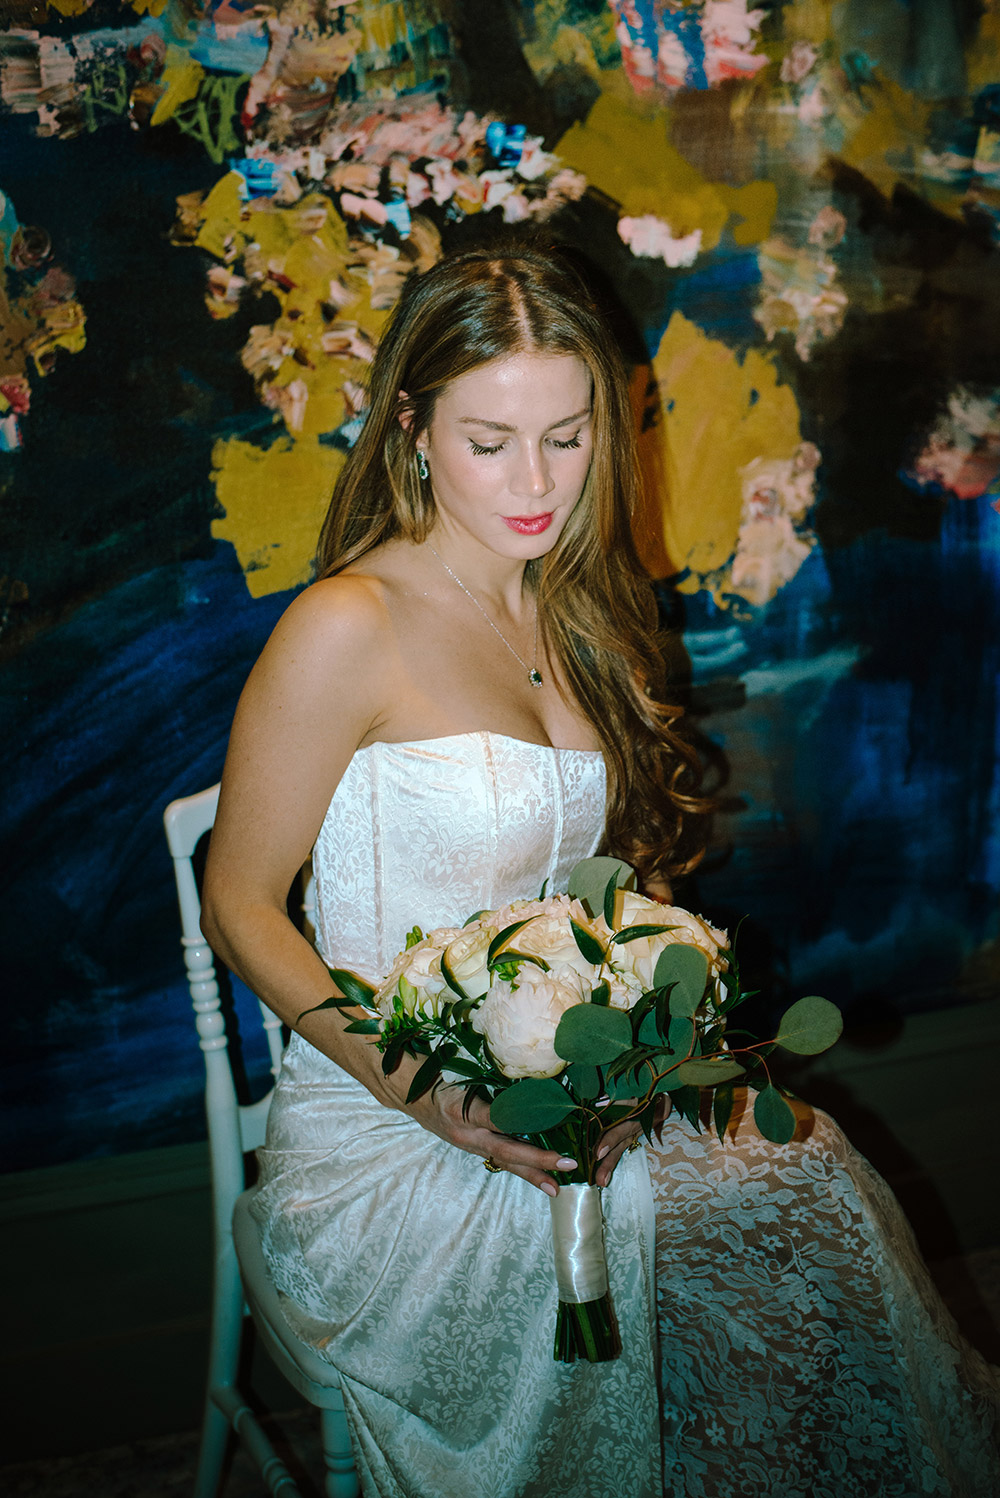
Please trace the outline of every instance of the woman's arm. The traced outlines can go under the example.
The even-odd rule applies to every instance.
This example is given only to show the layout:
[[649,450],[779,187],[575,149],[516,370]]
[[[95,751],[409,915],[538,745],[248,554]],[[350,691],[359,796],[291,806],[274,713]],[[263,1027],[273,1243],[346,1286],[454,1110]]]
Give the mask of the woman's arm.
[[493,1131],[486,1103],[474,1102],[468,1120],[462,1117],[463,1088],[442,1088],[408,1106],[404,1098],[419,1062],[407,1057],[389,1078],[382,1074],[380,1053],[367,1038],[344,1033],[349,1018],[334,1010],[302,1014],[332,995],[333,985],[323,961],[286,916],[287,891],[309,854],[334,790],[359,744],[380,725],[388,701],[395,648],[390,618],[374,582],[351,576],[322,581],[300,595],[283,616],[248,681],[235,716],[208,857],[203,894],[202,928],[213,949],[281,1019],[366,1086],[386,1106],[402,1110],[451,1144],[495,1161],[553,1195],[556,1189],[550,1174],[560,1158]]

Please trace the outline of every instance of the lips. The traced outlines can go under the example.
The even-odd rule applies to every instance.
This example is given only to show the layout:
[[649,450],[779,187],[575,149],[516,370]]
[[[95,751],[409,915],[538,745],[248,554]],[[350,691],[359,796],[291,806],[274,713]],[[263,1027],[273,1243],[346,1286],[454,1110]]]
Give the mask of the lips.
[[552,512],[532,516],[517,516],[503,517],[506,525],[519,534],[532,536],[541,534],[550,526],[553,517]]

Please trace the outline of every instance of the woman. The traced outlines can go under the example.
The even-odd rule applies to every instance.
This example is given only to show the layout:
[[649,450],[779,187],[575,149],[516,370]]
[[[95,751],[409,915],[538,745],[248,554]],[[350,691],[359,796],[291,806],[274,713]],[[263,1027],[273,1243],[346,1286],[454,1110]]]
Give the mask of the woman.
[[[803,1121],[802,1139],[782,1149],[764,1144],[743,1116],[723,1149],[669,1121],[661,1149],[627,1154],[635,1124],[612,1130],[602,1165],[610,1272],[625,1351],[614,1364],[556,1364],[551,1349],[555,1299],[546,1194],[558,1191],[551,1172],[568,1162],[492,1130],[487,1108],[445,1088],[407,1105],[411,1063],[384,1078],[377,1051],[330,1009],[304,1015],[331,993],[327,969],[286,918],[285,898],[297,870],[313,849],[321,953],[373,980],[386,972],[410,927],[460,923],[472,911],[564,885],[571,866],[603,843],[633,864],[654,893],[681,867],[684,814],[699,810],[693,759],[661,701],[652,594],[636,563],[628,528],[636,471],[623,372],[611,339],[580,280],[555,254],[514,249],[454,255],[410,283],[373,363],[367,423],[337,485],[321,544],[321,580],[292,603],[250,678],[236,715],[206,879],[203,927],[216,950],[294,1028],[272,1109],[256,1207],[269,1263],[292,1327],[339,1368],[366,1494],[428,1498],[758,1493],[819,1496],[986,1493],[997,1469],[984,1449],[986,1399],[959,1396],[959,1349],[886,1236],[906,1235],[888,1195],[826,1119]],[[661,1359],[652,1297],[656,1253]]]

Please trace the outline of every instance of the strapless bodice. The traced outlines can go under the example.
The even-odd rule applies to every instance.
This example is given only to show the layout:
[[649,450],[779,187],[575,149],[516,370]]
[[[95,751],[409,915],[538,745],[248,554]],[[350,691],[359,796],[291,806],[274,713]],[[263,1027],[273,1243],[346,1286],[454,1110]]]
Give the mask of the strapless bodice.
[[326,960],[375,980],[387,971],[415,923],[425,930],[462,923],[475,911],[500,906],[516,898],[537,896],[546,880],[548,893],[563,891],[575,862],[594,853],[602,835],[605,805],[605,766],[601,753],[538,744],[487,731],[422,740],[371,744],[356,752],[334,794],[312,853],[317,897],[317,942]]

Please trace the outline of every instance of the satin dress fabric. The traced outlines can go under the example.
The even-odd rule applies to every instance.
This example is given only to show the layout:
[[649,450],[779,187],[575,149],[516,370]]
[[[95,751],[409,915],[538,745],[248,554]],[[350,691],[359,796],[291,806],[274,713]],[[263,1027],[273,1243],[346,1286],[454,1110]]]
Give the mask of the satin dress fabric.
[[[609,1276],[624,1350],[614,1363],[559,1365],[551,1355],[557,1302],[548,1205],[540,1191],[431,1135],[405,1115],[381,1106],[359,1082],[294,1034],[276,1086],[254,1207],[267,1261],[291,1328],[338,1368],[365,1498],[760,1498],[981,1498],[1000,1491],[996,1376],[961,1340],[927,1279],[907,1225],[887,1188],[826,1116],[805,1111],[795,1140],[781,1148],[764,1141],[739,1107],[724,1144],[671,1118],[659,1144],[624,1156],[603,1196]],[[427,931],[522,897],[563,890],[574,863],[594,852],[602,832],[605,786],[602,756],[480,732],[414,742],[370,745],[356,753],[331,802],[314,850],[318,946],[329,962],[375,980],[387,971],[414,923]]]

